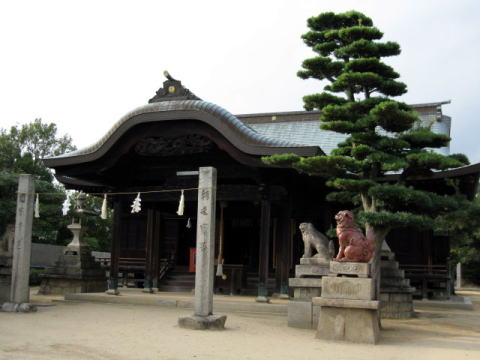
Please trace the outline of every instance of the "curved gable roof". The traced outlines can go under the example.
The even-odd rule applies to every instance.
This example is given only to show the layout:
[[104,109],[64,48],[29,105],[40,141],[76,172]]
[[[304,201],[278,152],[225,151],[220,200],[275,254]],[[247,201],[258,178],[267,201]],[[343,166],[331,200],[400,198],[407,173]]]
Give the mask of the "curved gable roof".
[[246,125],[234,115],[217,105],[200,100],[178,100],[152,103],[138,107],[125,115],[99,140],[90,146],[58,156],[44,159],[46,165],[52,167],[77,164],[96,160],[105,154],[121,136],[134,126],[145,123],[162,121],[185,120],[199,120],[211,126],[223,135],[236,147],[243,152],[252,155],[269,155],[281,153],[292,153],[302,156],[310,156],[321,154],[322,150],[318,147],[293,144],[283,140],[272,139],[258,133]]

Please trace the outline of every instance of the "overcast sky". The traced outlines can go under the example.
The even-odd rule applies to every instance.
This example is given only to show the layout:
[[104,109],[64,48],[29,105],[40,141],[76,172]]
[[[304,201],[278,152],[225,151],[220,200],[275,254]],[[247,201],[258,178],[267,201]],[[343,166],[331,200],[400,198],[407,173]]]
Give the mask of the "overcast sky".
[[47,122],[56,122],[60,133],[69,133],[79,148],[99,140],[124,113],[147,102],[164,81],[163,73],[165,69],[202,99],[218,104],[235,114],[303,110],[302,96],[322,90],[321,82],[311,80],[306,81],[295,77],[302,60],[313,55],[299,37],[307,31],[306,19],[325,11],[343,12],[354,9],[365,13],[384,34],[383,40],[397,41],[402,47],[402,55],[388,60],[408,86],[409,93],[401,99],[412,104],[452,100],[452,104],[443,106],[444,113],[452,117],[451,153],[464,152],[475,162],[480,161],[478,102],[480,91],[479,59],[480,51],[480,2],[475,0],[384,0],[248,1],[211,1],[207,0],[187,1],[101,1],[30,1],[0,1],[0,128],[26,123],[40,117]]

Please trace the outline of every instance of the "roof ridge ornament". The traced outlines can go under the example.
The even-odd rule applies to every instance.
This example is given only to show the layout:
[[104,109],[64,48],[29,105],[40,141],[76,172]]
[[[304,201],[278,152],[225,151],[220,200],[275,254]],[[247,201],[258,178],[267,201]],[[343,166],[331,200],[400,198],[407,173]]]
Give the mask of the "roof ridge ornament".
[[175,79],[165,70],[163,74],[167,79],[163,84],[163,86],[157,91],[155,96],[148,101],[150,103],[169,101],[182,100],[202,100],[194,94],[188,89],[183,86],[180,81]]

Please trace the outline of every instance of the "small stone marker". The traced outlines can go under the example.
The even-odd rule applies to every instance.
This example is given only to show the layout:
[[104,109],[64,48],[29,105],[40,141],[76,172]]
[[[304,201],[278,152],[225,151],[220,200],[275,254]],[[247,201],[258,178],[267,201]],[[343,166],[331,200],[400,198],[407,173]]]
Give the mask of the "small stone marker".
[[195,288],[194,313],[192,316],[179,318],[178,323],[180,327],[197,330],[208,329],[223,329],[226,320],[226,316],[213,315],[213,292],[214,270],[215,230],[216,180],[216,169],[212,167],[200,167],[199,172],[198,206],[197,219],[196,261]]
[[25,312],[36,311],[35,307],[29,304],[29,284],[31,244],[35,190],[33,176],[26,174],[19,175],[19,183],[18,187],[16,216],[15,233],[13,248],[12,275],[10,301],[3,304],[2,310],[10,312]]

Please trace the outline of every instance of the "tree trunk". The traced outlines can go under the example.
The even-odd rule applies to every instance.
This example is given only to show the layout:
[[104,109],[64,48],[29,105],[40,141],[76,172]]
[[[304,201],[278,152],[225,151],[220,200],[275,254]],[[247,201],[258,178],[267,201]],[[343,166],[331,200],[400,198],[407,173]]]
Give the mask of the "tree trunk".
[[[389,230],[375,227],[367,223],[365,226],[366,228],[366,236],[367,240],[375,240],[375,249],[373,257],[370,261],[372,264],[372,277],[375,281],[375,299],[380,300],[381,271],[381,251],[383,243],[387,234]],[[378,316],[378,324],[379,328],[382,328],[381,323],[381,318],[379,313]]]

